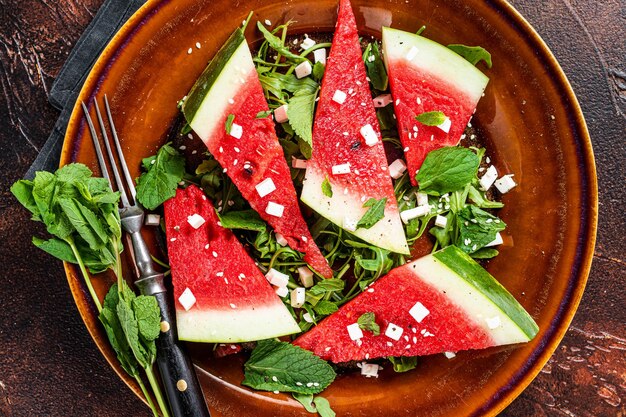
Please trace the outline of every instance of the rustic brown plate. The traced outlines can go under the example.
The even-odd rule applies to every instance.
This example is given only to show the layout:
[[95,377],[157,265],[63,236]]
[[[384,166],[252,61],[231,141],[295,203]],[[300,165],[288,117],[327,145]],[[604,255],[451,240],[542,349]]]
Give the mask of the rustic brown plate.
[[[362,34],[379,35],[382,24],[413,31],[426,24],[426,36],[445,44],[458,43],[483,46],[493,54],[494,68],[485,71],[491,80],[473,121],[487,142],[489,153],[501,171],[514,173],[519,186],[503,198],[506,206],[501,212],[513,241],[487,267],[535,318],[541,330],[530,344],[503,349],[461,353],[451,361],[439,355],[422,359],[416,370],[400,375],[386,369],[379,379],[366,379],[356,374],[341,375],[324,394],[340,416],[433,416],[496,415],[530,383],[554,351],[570,323],[582,295],[590,267],[595,240],[597,217],[597,187],[593,153],[582,113],[566,77],[545,44],[525,20],[504,0],[354,1],[353,6]],[[78,99],[88,101],[107,93],[130,166],[137,175],[140,159],[153,153],[159,147],[178,112],[175,104],[184,96],[207,63],[235,27],[254,9],[254,19],[269,19],[273,24],[294,20],[293,30],[298,33],[331,31],[334,26],[337,5],[335,0],[295,1],[241,0],[236,3],[226,0],[154,0],[147,3],[122,29],[98,60]],[[309,415],[289,396],[255,392],[241,387],[243,358],[212,359],[206,345],[193,345],[191,351],[213,416],[250,416]],[[68,281],[84,321],[99,348],[120,376],[140,396],[137,386],[121,370],[103,332],[76,267],[66,265]],[[80,108],[76,106],[67,132],[61,164],[80,161],[97,170],[94,156]],[[113,279],[106,275],[95,278],[96,289],[101,298]],[[251,41],[259,37],[250,24],[247,35]]]

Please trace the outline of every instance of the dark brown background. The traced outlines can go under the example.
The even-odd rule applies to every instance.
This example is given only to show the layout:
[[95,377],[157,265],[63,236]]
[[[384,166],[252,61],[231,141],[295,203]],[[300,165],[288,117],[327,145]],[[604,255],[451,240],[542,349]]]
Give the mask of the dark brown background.
[[[67,286],[61,264],[37,251],[30,243],[30,237],[40,230],[10,195],[8,187],[22,176],[41,148],[58,115],[47,102],[48,89],[72,47],[101,4],[102,0],[0,0],[0,173],[0,260],[3,273],[0,283],[0,416],[147,416],[150,412],[119,379],[101,356],[82,323]],[[626,300],[624,287],[626,260],[624,195],[626,152],[626,1],[622,0],[514,0],[513,4],[530,22],[552,49],[574,87],[588,123],[596,157],[600,195],[600,210],[598,238],[591,275],[579,311],[558,350],[537,378],[519,398],[503,412],[503,416],[626,416]]]

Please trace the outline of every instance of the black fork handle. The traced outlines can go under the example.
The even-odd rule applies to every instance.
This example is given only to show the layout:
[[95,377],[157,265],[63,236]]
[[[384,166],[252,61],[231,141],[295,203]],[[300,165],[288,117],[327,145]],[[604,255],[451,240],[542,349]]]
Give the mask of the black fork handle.
[[210,413],[206,404],[205,399],[191,361],[186,351],[178,341],[173,304],[169,298],[170,293],[166,291],[154,294],[160,308],[162,317],[161,332],[156,342],[157,352],[157,363],[173,417],[210,417]]

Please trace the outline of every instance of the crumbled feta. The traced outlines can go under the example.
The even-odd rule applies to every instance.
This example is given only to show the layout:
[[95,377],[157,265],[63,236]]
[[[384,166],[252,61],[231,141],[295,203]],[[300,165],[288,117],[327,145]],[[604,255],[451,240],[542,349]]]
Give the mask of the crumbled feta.
[[192,215],[187,217],[187,221],[194,229],[198,229],[199,228],[205,223],[205,219],[200,215],[196,213]]
[[230,136],[237,138],[235,139],[240,139],[242,136],[243,130],[242,126],[235,123],[232,123],[231,127],[230,132],[229,131]]
[[284,104],[274,110],[274,118],[277,123],[284,123],[288,121],[288,113],[287,115],[288,108],[288,104]]
[[424,193],[420,192],[419,191],[416,195],[417,199],[417,205],[420,206],[425,206],[429,204],[428,201],[428,195]]
[[444,121],[439,125],[437,127],[441,130],[446,133],[449,133],[451,125],[451,121],[447,116]]
[[445,351],[447,352],[444,352],[444,356],[449,359],[451,359],[457,356],[456,355],[454,352]]
[[321,48],[319,49],[318,49],[313,52],[314,56],[314,60],[316,64],[319,62],[325,65],[326,65],[327,53],[325,48]]
[[276,190],[276,187],[272,179],[268,177],[256,185],[255,188],[258,193],[260,197],[264,197]]
[[301,287],[297,287],[291,291],[290,299],[290,303],[292,307],[297,308],[301,308],[303,305],[305,301],[305,288]]
[[307,161],[302,159],[298,159],[292,156],[292,168],[299,169],[306,169],[307,165]]
[[499,192],[503,194],[507,193],[509,191],[517,185],[513,179],[513,174],[508,174],[510,175],[505,175],[499,179],[495,181],[495,185]]
[[444,228],[447,226],[447,217],[439,215],[438,214],[435,220],[435,226],[439,227]]
[[312,67],[309,61],[303,61],[303,62],[296,66],[295,71],[296,77],[299,79],[303,78],[311,74],[312,72]]
[[285,239],[283,235],[277,232],[276,233],[276,239],[278,244],[284,247],[288,245],[288,241]]
[[289,291],[287,287],[277,287],[276,289],[275,287],[275,292],[278,296],[282,298],[286,297],[289,293]]
[[480,179],[480,186],[483,191],[487,191],[493,184],[496,180],[498,176],[497,169],[492,165],[488,167],[488,168]]
[[393,102],[393,100],[391,94],[383,94],[378,96],[373,99],[374,107],[379,108],[385,107],[389,104]]
[[389,172],[390,176],[394,179],[396,179],[400,178],[407,168],[405,163],[401,158],[397,159],[389,165]]
[[401,212],[400,214],[402,221],[406,224],[411,220],[418,217],[424,216],[430,212],[430,205],[425,205],[423,206],[419,206],[412,209],[406,210]]
[[312,47],[316,44],[316,41],[310,38],[307,37],[302,41],[300,46],[302,50],[306,50]]
[[362,126],[360,130],[360,135],[364,138],[366,145],[371,147],[372,146],[378,143],[379,139],[377,134],[374,130],[371,124],[367,124],[363,126]]
[[501,324],[501,320],[499,316],[493,316],[495,317],[487,318],[485,320],[486,322],[488,327],[493,330],[494,329],[498,328]]
[[409,310],[409,314],[419,323],[421,323],[425,317],[429,315],[430,311],[420,302],[416,302],[413,307]]
[[145,225],[150,226],[156,226],[160,225],[160,215],[156,214],[148,214],[145,219]]
[[194,295],[190,289],[186,288],[183,292],[178,299],[178,300],[185,310],[187,311],[196,303],[196,299]]
[[265,275],[266,279],[273,285],[277,287],[286,287],[289,281],[289,276],[273,268],[271,268]]
[[350,164],[348,163],[343,163],[345,164],[340,164],[332,166],[332,174],[335,175],[345,174],[350,173]]
[[304,266],[302,266],[297,269],[300,282],[306,288],[312,287],[314,283],[313,274],[313,273],[308,267]]
[[390,322],[385,331],[385,336],[397,341],[399,340],[403,333],[403,329],[400,327]]
[[406,56],[406,60],[411,61],[416,57],[418,53],[418,49],[414,46],[412,46],[410,50],[407,52]]
[[343,220],[343,227],[344,229],[352,232],[356,231],[357,227],[358,220],[357,220],[346,215]]
[[344,92],[340,90],[335,90],[334,94],[333,95],[332,100],[338,103],[339,104],[343,104],[345,101],[347,97],[347,94]]
[[369,378],[372,377],[378,378],[378,373],[380,368],[379,365],[375,364],[371,364],[364,362],[361,365],[361,375],[362,375]]
[[270,201],[267,206],[265,212],[270,215],[277,217],[282,217],[283,215],[284,210],[284,206]]
[[362,338],[364,336],[362,331],[359,326],[357,322],[347,326],[347,330],[350,338],[352,340],[358,340]]
[[499,233],[501,232],[497,232],[494,240],[486,245],[484,246],[488,247],[497,246],[502,244],[503,242],[502,235]]

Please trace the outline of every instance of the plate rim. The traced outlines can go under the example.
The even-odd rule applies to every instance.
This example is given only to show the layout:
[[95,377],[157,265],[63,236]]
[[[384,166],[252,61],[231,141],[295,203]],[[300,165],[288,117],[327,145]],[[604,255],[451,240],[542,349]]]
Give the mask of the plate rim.
[[[576,122],[571,131],[578,133],[580,140],[575,142],[581,149],[576,152],[583,163],[581,184],[590,204],[581,206],[581,212],[587,211],[586,223],[582,222],[578,236],[577,257],[572,269],[564,297],[560,300],[559,309],[546,332],[543,347],[535,349],[530,355],[522,368],[517,371],[496,392],[492,398],[473,411],[474,415],[496,416],[515,400],[532,382],[554,353],[568,330],[582,298],[592,265],[596,241],[598,217],[598,190],[596,165],[590,136],[580,104],[568,79],[553,53],[532,25],[507,0],[488,0],[487,5],[511,24],[515,31],[526,38],[524,42],[534,47],[553,80],[553,84],[563,93],[563,101],[574,111],[569,115]],[[98,82],[106,72],[109,65],[147,19],[161,7],[167,5],[172,0],[147,0],[125,23],[106,46],[91,69],[81,89],[73,108],[64,138],[59,167],[74,161],[72,138],[80,127],[82,116],[81,101],[88,102],[98,90]],[[119,377],[143,402],[147,403],[135,381],[123,371],[110,347],[107,343],[91,301],[85,292],[83,279],[78,276],[75,265],[64,262],[64,269],[71,293],[80,315],[90,335],[103,356]]]

